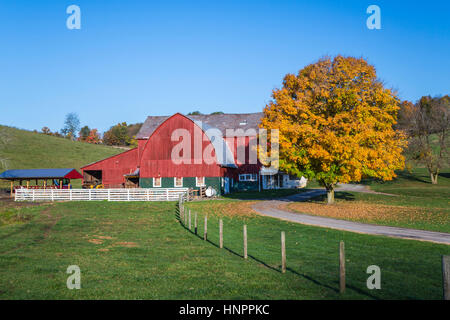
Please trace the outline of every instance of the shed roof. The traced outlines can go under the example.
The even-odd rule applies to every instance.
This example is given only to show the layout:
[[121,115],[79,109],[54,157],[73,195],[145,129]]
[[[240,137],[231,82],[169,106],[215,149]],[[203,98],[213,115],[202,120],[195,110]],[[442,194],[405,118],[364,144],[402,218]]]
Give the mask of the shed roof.
[[0,179],[14,180],[15,179],[54,179],[58,178],[63,179],[61,178],[74,179],[81,179],[82,175],[74,168],[57,168],[55,169],[23,169],[7,170],[0,174]]
[[[242,129],[245,131],[249,129],[258,130],[261,119],[264,113],[260,112],[258,113],[228,114],[193,115],[186,115],[186,117],[196,122],[200,121],[205,124],[210,128],[216,128],[220,130],[223,136],[226,136],[226,129]],[[166,120],[171,116],[148,116],[141,128],[136,137],[138,139],[148,139],[155,130]]]

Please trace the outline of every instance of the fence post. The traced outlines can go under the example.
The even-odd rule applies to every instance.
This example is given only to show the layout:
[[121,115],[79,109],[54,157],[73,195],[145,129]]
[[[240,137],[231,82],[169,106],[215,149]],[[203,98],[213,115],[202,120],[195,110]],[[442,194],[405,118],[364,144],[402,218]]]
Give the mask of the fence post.
[[191,211],[189,208],[189,230],[191,230]]
[[194,217],[194,227],[195,233],[197,236],[197,221],[198,217],[197,216],[197,212],[195,212]]
[[282,273],[285,273],[286,271],[286,260],[285,243],[285,231],[281,232],[281,247],[282,265]]
[[72,200],[72,189],[69,189],[69,196],[71,202]]
[[110,190],[109,188],[107,192],[108,200],[108,201],[112,201],[110,199]]
[[[51,191],[51,201],[54,201],[54,193],[52,188]],[[90,195],[90,194],[89,193],[89,195]]]
[[247,249],[247,225],[244,224],[243,229],[244,248],[244,259],[247,259],[248,258]]
[[443,284],[443,290],[444,300],[450,300],[450,256],[442,256],[442,264]]
[[166,190],[166,200],[169,201],[169,191],[167,187]]
[[127,201],[130,201],[130,189],[127,189]]
[[32,193],[32,201],[36,200],[35,199],[35,191],[33,188]]
[[345,271],[345,248],[344,243],[342,240],[340,243],[339,266],[340,264],[340,293],[344,293],[345,291],[346,286]]
[[221,218],[219,221],[219,247],[222,248],[223,248],[223,221]]
[[182,198],[180,194],[179,199],[179,203],[178,210],[179,208],[180,221],[182,221],[184,217],[184,212],[182,202]]
[[204,220],[204,239],[206,242],[207,238],[207,215],[205,215]]

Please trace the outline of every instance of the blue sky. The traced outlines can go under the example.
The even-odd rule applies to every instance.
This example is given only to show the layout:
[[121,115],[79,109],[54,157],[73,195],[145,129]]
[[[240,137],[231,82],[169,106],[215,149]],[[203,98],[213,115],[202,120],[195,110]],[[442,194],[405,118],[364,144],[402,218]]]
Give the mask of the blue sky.
[[[132,1],[58,0],[48,1],[0,0],[0,124],[39,130],[44,126],[60,131],[67,113],[76,111],[82,124],[104,131],[117,122],[135,123],[144,121],[147,115],[165,115],[196,110],[206,113],[217,111],[230,113],[259,112],[270,99],[272,89],[279,87],[285,73],[294,73],[323,56],[339,54],[364,57],[377,68],[378,75],[388,87],[397,88],[400,98],[415,101],[423,95],[450,94],[450,1],[268,1]],[[69,30],[66,26],[66,7],[76,3],[81,9],[81,30]],[[381,30],[370,30],[366,27],[367,7],[376,3],[381,9]]]

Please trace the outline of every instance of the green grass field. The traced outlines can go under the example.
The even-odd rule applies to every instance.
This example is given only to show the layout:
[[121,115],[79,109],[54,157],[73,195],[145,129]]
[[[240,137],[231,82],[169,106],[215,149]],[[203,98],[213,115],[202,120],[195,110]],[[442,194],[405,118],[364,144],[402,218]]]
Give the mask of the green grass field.
[[[8,145],[4,148],[0,148],[0,158],[4,158],[8,159],[8,169],[54,168],[76,168],[78,171],[80,167],[90,163],[124,151],[125,150],[101,145],[95,145],[46,135],[4,126],[0,126],[0,130],[4,130],[10,138]],[[9,188],[9,183],[0,180],[0,188]],[[80,180],[74,180],[75,187],[81,185]]]
[[[295,224],[253,214],[248,204],[253,200],[269,199],[305,191],[304,189],[237,193],[225,196],[224,200],[193,202],[186,205],[199,213],[199,234],[195,235],[180,224],[175,213],[176,203],[155,203],[73,202],[46,204],[29,204],[0,201],[0,299],[441,299],[442,293],[441,255],[450,255],[450,246],[423,242],[365,235]],[[398,178],[391,182],[362,181],[376,191],[397,194],[392,196],[351,192],[337,192],[337,201],[403,207],[430,212],[425,219],[413,217],[393,216],[375,223],[450,232],[449,210],[450,170],[443,170],[437,185],[431,185],[425,169],[417,168],[412,173],[400,172]],[[87,144],[6,127],[1,127],[9,132],[12,141],[1,152],[2,157],[9,158],[9,168],[34,168],[71,167],[75,168],[123,151],[115,148]],[[338,293],[338,245],[341,240],[346,241],[347,291],[342,295]],[[378,265],[381,269],[382,290],[369,290],[366,286],[366,270],[369,265]],[[68,265],[78,265],[81,270],[81,290],[69,290],[66,286]],[[280,231],[286,231],[287,251],[287,274],[280,273]],[[248,224],[249,258],[246,262],[242,256],[242,225]],[[224,249],[218,249],[218,217],[224,218]],[[209,215],[208,242],[203,241],[203,214]],[[308,187],[318,187],[313,180]],[[222,215],[225,211],[233,214]]]
[[[224,249],[218,249],[218,216],[209,211],[209,242],[202,241],[203,227],[202,205],[196,207],[199,212],[199,237],[186,229],[177,220],[175,203],[68,202],[18,208],[8,208],[9,215],[19,214],[27,219],[0,227],[0,299],[302,299],[440,299],[442,295],[441,254],[450,255],[450,246],[414,241],[363,235],[300,225],[260,216],[250,217],[224,217]],[[340,239],[346,242],[347,290],[342,296],[338,292],[338,247]],[[366,286],[366,267],[374,264],[381,268],[381,290],[369,290]],[[66,270],[69,265],[78,265],[81,270],[81,290],[66,289]],[[287,263],[287,274],[280,273],[280,231],[286,231]],[[248,224],[249,261],[242,259],[242,224]]]

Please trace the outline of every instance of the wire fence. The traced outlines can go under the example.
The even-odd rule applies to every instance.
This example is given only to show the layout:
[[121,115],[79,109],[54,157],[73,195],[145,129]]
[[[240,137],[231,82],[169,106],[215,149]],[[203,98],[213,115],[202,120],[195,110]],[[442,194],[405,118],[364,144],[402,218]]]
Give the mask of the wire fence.
[[[263,239],[256,234],[252,234],[253,243],[249,250],[247,223],[240,221],[227,221],[227,232],[230,234],[224,243],[224,219],[212,216],[210,217],[206,214],[201,215],[185,207],[184,203],[190,199],[185,193],[179,197],[177,209],[177,214],[181,225],[198,237],[221,249],[225,249],[236,255],[241,257],[245,260],[252,259],[274,270],[284,274],[287,270],[293,273],[298,273],[291,267],[287,266],[286,248],[287,249],[286,235],[285,231],[281,231],[280,238],[276,239],[275,233],[268,239]],[[335,280],[338,284],[336,291],[342,294],[346,292],[348,272],[346,268],[346,254],[344,241],[339,241],[336,249],[330,249],[336,253],[337,279]],[[442,284],[444,300],[450,300],[450,256],[443,255],[442,258]],[[260,255],[262,251],[267,253],[263,256],[270,257],[270,262],[264,261],[257,257],[251,250],[252,246],[255,250],[257,246]],[[277,256],[279,257],[278,263],[271,259]],[[334,259],[333,257],[327,256],[320,259]],[[242,231],[242,237],[238,234]],[[258,243],[261,241],[265,243]]]

